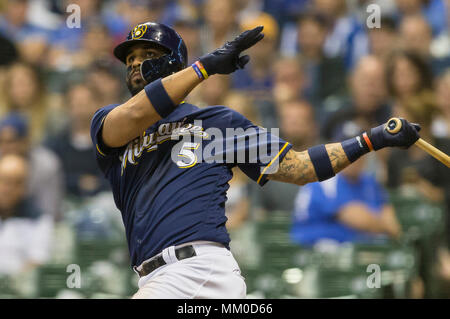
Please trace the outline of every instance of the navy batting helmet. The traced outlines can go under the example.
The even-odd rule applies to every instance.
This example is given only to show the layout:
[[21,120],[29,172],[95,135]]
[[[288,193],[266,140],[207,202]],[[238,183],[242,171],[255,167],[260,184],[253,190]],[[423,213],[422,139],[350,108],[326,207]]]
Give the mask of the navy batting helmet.
[[171,57],[179,67],[181,69],[186,68],[187,58],[187,48],[181,36],[173,29],[161,23],[147,22],[148,23],[139,24],[131,30],[126,40],[117,46],[114,50],[114,54],[118,59],[124,63],[126,63],[126,58],[130,48],[137,43],[146,43],[150,42],[161,46],[169,50]]

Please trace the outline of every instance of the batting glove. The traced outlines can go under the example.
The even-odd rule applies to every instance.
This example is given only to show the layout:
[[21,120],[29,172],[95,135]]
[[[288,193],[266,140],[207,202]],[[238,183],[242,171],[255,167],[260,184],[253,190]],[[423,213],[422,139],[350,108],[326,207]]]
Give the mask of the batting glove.
[[230,74],[238,69],[242,69],[249,62],[250,58],[248,55],[240,56],[241,52],[251,47],[261,40],[264,36],[262,32],[264,26],[260,26],[250,30],[248,30],[242,33],[232,41],[225,43],[222,47],[217,49],[212,52],[202,56],[199,60],[206,72],[208,77],[214,74]]
[[402,123],[401,129],[396,133],[389,133],[386,128],[387,128],[386,124],[383,124],[377,127],[371,129],[370,133],[368,136],[372,145],[374,150],[378,150],[385,147],[399,147],[408,148],[416,142],[420,137],[418,133],[421,129],[420,125],[406,121],[405,119],[400,119]]

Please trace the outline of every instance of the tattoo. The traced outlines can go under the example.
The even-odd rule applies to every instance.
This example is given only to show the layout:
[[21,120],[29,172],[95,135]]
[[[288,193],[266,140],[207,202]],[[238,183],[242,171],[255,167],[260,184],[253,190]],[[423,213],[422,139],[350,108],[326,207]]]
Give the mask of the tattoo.
[[329,156],[333,169],[336,174],[349,165],[350,163],[342,147],[341,143],[335,143],[331,144],[327,144],[326,147]]
[[[291,149],[285,156],[279,165],[278,171],[276,173],[268,175],[268,179],[273,180],[301,185],[317,181],[318,179],[316,175],[314,167],[307,151],[297,152]],[[334,172],[337,173],[349,165],[350,163],[340,143],[335,143],[331,144],[327,144],[326,147]]]
[[274,174],[268,175],[268,179],[291,183],[299,185],[303,185],[310,182],[316,181],[317,179],[312,163],[309,158],[307,151],[300,152],[296,152],[291,149],[285,156],[279,165],[278,171]]

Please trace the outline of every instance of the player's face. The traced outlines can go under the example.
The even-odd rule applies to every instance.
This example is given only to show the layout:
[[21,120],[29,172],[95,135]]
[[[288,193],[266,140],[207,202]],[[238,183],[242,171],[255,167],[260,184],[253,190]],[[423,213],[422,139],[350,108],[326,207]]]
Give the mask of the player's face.
[[167,53],[164,50],[150,45],[146,45],[138,44],[130,49],[130,51],[126,59],[127,71],[126,83],[128,88],[132,95],[136,94],[142,90],[146,84],[145,80],[142,77],[140,71],[140,66],[144,60],[158,58]]

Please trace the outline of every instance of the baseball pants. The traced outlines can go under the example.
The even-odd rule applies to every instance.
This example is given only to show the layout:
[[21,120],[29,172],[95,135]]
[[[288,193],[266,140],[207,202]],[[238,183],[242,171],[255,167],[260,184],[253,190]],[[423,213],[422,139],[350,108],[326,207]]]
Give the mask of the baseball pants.
[[[171,246],[163,250],[162,255],[166,264],[158,268],[149,274],[140,278],[138,283],[139,289],[132,298],[139,299],[241,299],[246,297],[246,285],[244,279],[241,275],[240,269],[231,252],[222,245],[214,242],[196,241],[190,243],[186,243],[175,247]],[[174,248],[182,247],[182,246],[192,244],[196,252],[196,256],[177,261]]]

